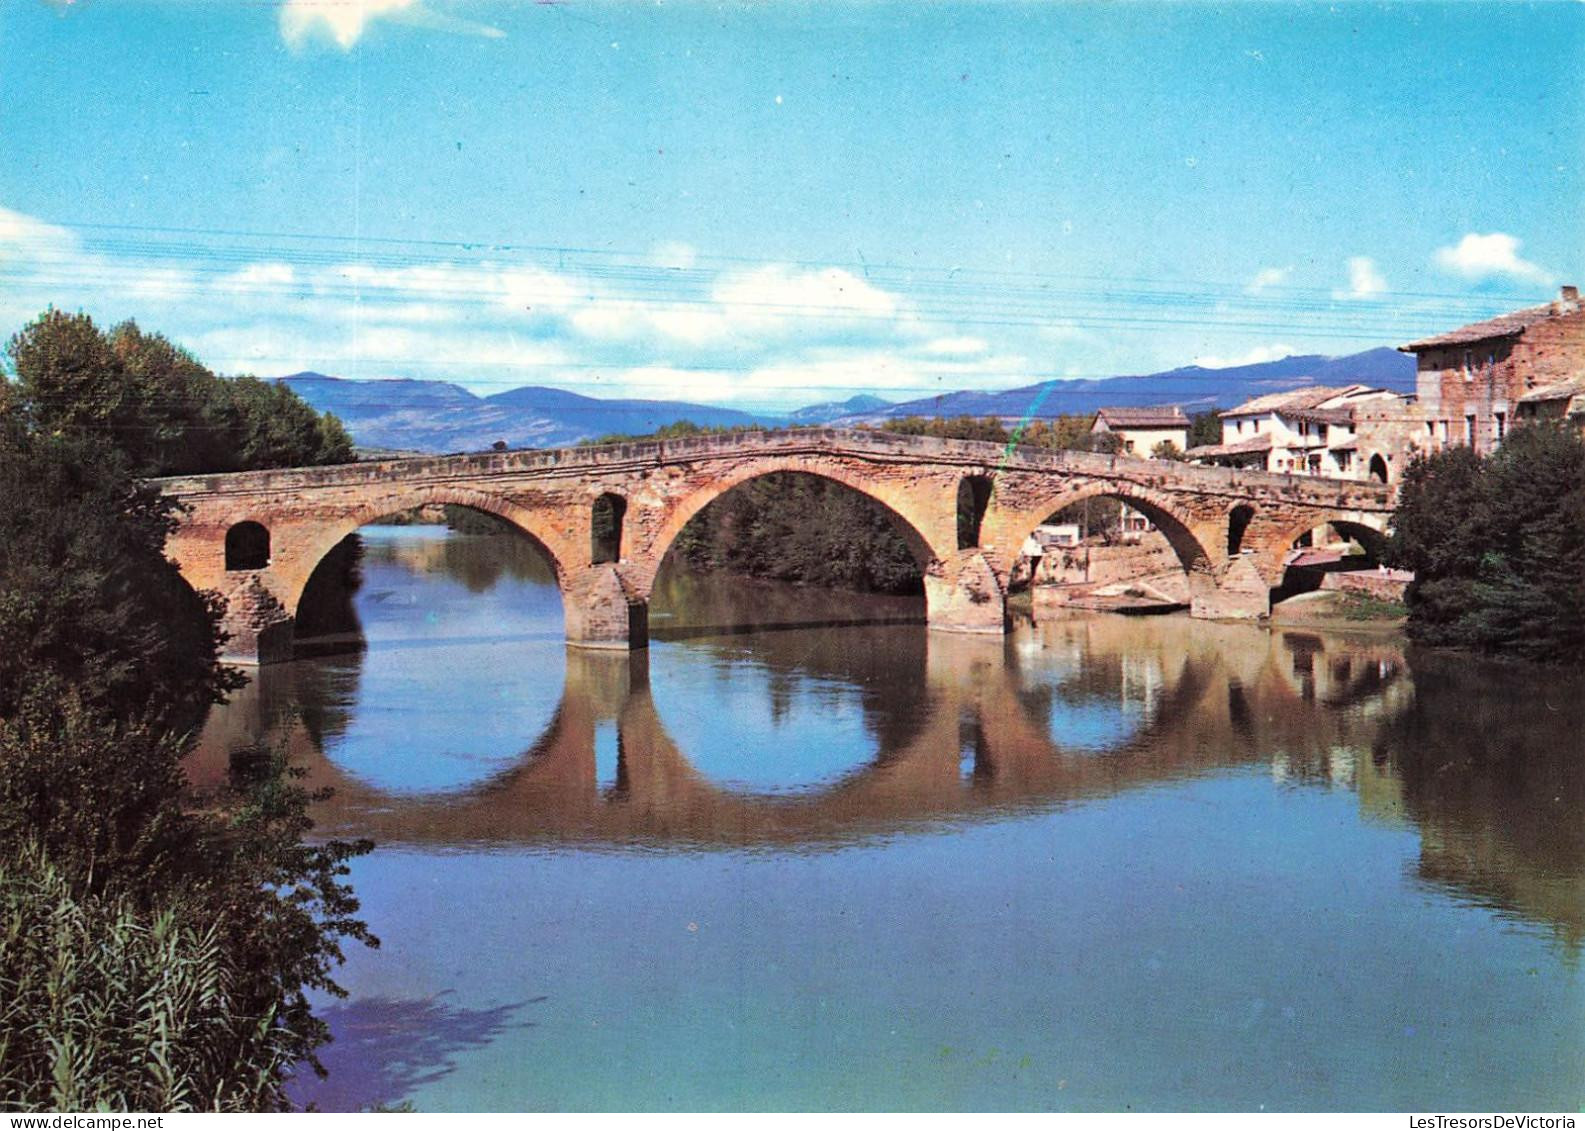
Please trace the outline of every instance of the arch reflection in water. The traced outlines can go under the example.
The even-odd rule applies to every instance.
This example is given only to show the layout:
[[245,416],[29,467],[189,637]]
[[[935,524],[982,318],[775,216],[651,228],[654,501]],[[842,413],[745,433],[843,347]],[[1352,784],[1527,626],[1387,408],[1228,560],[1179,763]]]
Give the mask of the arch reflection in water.
[[[437,525],[376,526],[363,527],[311,586],[309,596],[319,607],[345,604],[358,639],[336,630],[298,639],[301,652],[330,651],[331,656],[264,675],[251,693],[273,702],[289,696],[295,702],[313,749],[334,764],[338,774],[390,795],[443,792],[479,783],[515,762],[521,749],[548,726],[561,696],[564,660],[561,602],[550,567],[530,540],[512,534],[462,535]],[[356,592],[339,592],[349,579]]]
[[[1536,688],[1510,672],[1406,656],[1391,639],[1256,629],[1171,618],[1077,617],[1021,627],[1006,641],[948,637],[900,624],[720,635],[710,625],[729,604],[717,594],[673,594],[680,639],[628,657],[563,650],[553,621],[560,609],[550,582],[483,565],[429,531],[370,536],[366,583],[358,599],[373,646],[368,654],[269,668],[211,719],[193,768],[197,777],[223,772],[229,749],[262,738],[284,741],[313,784],[337,790],[318,815],[326,832],[370,836],[383,845],[541,844],[830,846],[916,829],[1032,812],[1196,775],[1254,769],[1294,786],[1353,790],[1365,818],[1420,831],[1419,881],[1552,926],[1573,947],[1585,936],[1585,837],[1576,818],[1585,800],[1576,736],[1585,730],[1585,689]],[[439,574],[448,597],[412,600],[402,579]],[[1492,703],[1529,705],[1504,718],[1488,717]],[[772,614],[781,623],[795,611],[791,599]]]
[[[335,785],[338,794],[324,816],[340,828],[360,827],[383,842],[545,838],[676,839],[715,843],[836,839],[1008,807],[1042,806],[1253,760],[1274,741],[1294,750],[1368,741],[1353,711],[1299,711],[1306,698],[1289,674],[1286,651],[1256,630],[1230,629],[1217,636],[1185,620],[1151,623],[1104,617],[1024,628],[1009,641],[930,634],[915,626],[780,631],[757,637],[702,638],[625,657],[569,650],[564,691],[543,733],[487,779],[439,796],[398,798],[351,767],[311,725],[296,746],[308,757],[316,784]],[[783,722],[766,740],[776,745],[817,746],[836,730],[839,709],[852,716],[842,758],[792,766],[793,776],[758,786],[741,764],[759,755],[721,707],[724,686],[766,718]],[[1075,743],[1053,732],[1071,701],[1135,702],[1142,693],[1156,705],[1108,747],[1098,747],[1093,731]],[[1237,742],[1229,698],[1209,693],[1231,664],[1241,669],[1246,713],[1262,721],[1261,743]],[[601,790],[598,747],[601,728],[615,728],[619,765],[613,790]],[[980,770],[966,783],[959,764],[965,747],[974,750]],[[1091,757],[1098,748],[1127,757],[1100,768]],[[271,672],[256,685],[269,697]]]
[[[333,1015],[352,1057],[340,1064],[345,1107],[411,1097],[418,1107],[722,1104],[794,1081],[787,1106],[1251,1106],[1274,1093],[1314,1106],[1411,1106],[1435,1093],[1472,1104],[1562,1094],[1563,1064],[1579,1062],[1577,956],[1585,920],[1585,845],[1580,824],[1585,686],[1426,660],[1385,637],[1259,629],[1170,618],[1068,617],[1000,639],[953,638],[905,624],[731,632],[732,601],[673,594],[673,636],[641,654],[542,653],[531,629],[501,612],[522,580],[504,574],[466,599],[495,610],[486,623],[425,629],[453,641],[491,630],[490,648],[457,647],[409,700],[392,704],[381,652],[426,646],[401,620],[364,655],[266,670],[212,725],[194,775],[224,773],[228,748],[273,733],[335,798],[318,810],[322,832],[372,837],[381,849],[358,862],[353,881],[386,948],[352,956],[344,976],[362,1013]],[[539,722],[527,715],[476,763],[427,788],[349,761],[347,739],[370,717],[456,694],[478,716],[492,709],[478,691],[555,663]],[[411,1016],[462,1043],[418,1083],[400,1069],[414,1049],[358,1042],[363,1017]],[[799,598],[749,598],[771,625],[797,620]],[[396,599],[371,582],[359,597],[374,619]],[[751,749],[730,710],[751,715],[770,749]],[[783,759],[778,748],[817,745],[839,732],[841,749]],[[435,1017],[425,1004],[449,993],[459,1015]],[[398,734],[389,756],[427,758]],[[1482,1023],[1505,1010],[1527,1020],[1499,1029]],[[1420,1037],[1403,1033],[1404,1017],[1424,1018]],[[987,1048],[1018,1050],[987,1067]]]

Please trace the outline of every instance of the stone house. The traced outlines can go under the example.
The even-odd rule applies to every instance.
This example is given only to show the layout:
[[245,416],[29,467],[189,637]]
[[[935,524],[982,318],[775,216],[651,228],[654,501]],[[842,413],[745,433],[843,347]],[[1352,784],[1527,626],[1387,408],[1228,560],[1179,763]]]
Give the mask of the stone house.
[[1186,451],[1190,420],[1177,405],[1147,407],[1106,407],[1098,410],[1092,424],[1091,435],[1113,434],[1118,438],[1118,453],[1148,458],[1163,441],[1169,442],[1180,452]]
[[1516,420],[1573,415],[1578,393],[1561,388],[1579,381],[1585,368],[1585,313],[1575,286],[1562,286],[1557,300],[1472,324],[1398,347],[1417,357],[1417,398],[1424,443],[1433,451],[1452,445],[1469,445],[1483,455],[1498,446]]
[[1585,432],[1585,369],[1577,377],[1553,385],[1543,386],[1519,397],[1516,419],[1520,424],[1551,420],[1566,421]]
[[1392,481],[1404,463],[1403,449],[1412,429],[1405,424],[1411,412],[1404,398],[1387,390],[1358,384],[1339,387],[1315,386],[1257,397],[1219,414],[1223,431],[1222,444],[1193,447],[1186,454],[1193,461],[1281,473],[1313,475],[1340,479]]

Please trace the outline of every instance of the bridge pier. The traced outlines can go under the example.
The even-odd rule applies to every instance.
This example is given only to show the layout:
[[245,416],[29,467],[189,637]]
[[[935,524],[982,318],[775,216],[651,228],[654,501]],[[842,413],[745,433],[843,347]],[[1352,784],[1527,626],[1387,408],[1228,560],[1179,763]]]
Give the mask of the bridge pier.
[[292,660],[294,643],[294,619],[282,603],[266,588],[258,575],[253,573],[225,590],[226,610],[221,626],[227,638],[222,645],[220,659],[224,663],[242,666],[255,666]]
[[590,567],[564,579],[563,591],[566,642],[574,647],[620,650],[644,649],[648,646],[647,601],[632,592],[614,564],[603,564]]
[[1257,567],[1251,556],[1239,555],[1232,560],[1216,585],[1193,594],[1191,602],[1191,616],[1200,619],[1231,620],[1248,620],[1269,616],[1271,609],[1270,584]]
[[972,548],[929,563],[924,579],[928,625],[931,629],[963,633],[1002,634],[1008,630],[1008,620],[1005,593],[995,571],[980,549]]

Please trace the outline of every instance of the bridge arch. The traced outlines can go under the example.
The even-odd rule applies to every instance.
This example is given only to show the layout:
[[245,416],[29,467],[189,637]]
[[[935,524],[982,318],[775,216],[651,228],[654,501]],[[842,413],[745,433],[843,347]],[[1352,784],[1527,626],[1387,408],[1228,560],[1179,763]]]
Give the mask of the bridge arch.
[[1277,551],[1279,556],[1287,554],[1305,534],[1322,526],[1330,526],[1340,534],[1359,542],[1366,552],[1380,561],[1389,537],[1384,530],[1361,520],[1359,516],[1323,511],[1317,511],[1312,515],[1284,527],[1277,540]]
[[[920,527],[930,528],[924,517],[907,513],[906,501],[889,499],[875,490],[876,483],[859,472],[834,464],[795,458],[758,461],[722,476],[693,491],[673,504],[661,526],[651,539],[646,554],[649,576],[642,580],[646,593],[680,533],[704,508],[736,489],[754,480],[777,474],[807,475],[838,484],[875,503],[903,540],[922,573],[932,562],[949,554],[950,548],[940,552]],[[947,519],[952,518],[952,496],[944,496],[940,510]]]
[[1085,483],[1044,497],[1037,503],[1023,505],[1014,510],[996,513],[996,501],[992,501],[992,514],[987,516],[986,528],[993,531],[999,560],[1008,571],[1017,559],[1024,541],[1051,516],[1089,499],[1113,498],[1142,513],[1165,536],[1186,573],[1191,577],[1212,575],[1223,556],[1207,545],[1194,517],[1181,511],[1155,492],[1123,481],[1108,480]]
[[455,505],[486,513],[501,519],[530,540],[546,555],[565,601],[567,577],[563,554],[558,554],[553,540],[535,513],[502,497],[460,488],[423,485],[390,492],[361,502],[356,510],[339,514],[334,521],[315,525],[289,563],[282,563],[279,598],[289,612],[295,615],[309,580],[323,559],[351,533],[381,517],[430,505]]

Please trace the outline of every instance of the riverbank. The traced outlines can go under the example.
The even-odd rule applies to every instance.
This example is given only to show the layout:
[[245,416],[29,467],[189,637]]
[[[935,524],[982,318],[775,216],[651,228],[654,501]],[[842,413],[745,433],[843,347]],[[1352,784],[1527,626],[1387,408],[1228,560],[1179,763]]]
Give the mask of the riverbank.
[[1363,631],[1401,634],[1407,622],[1407,609],[1400,603],[1381,600],[1349,591],[1315,591],[1294,596],[1274,606],[1271,615],[1271,624],[1285,627],[1304,626],[1346,631]]

